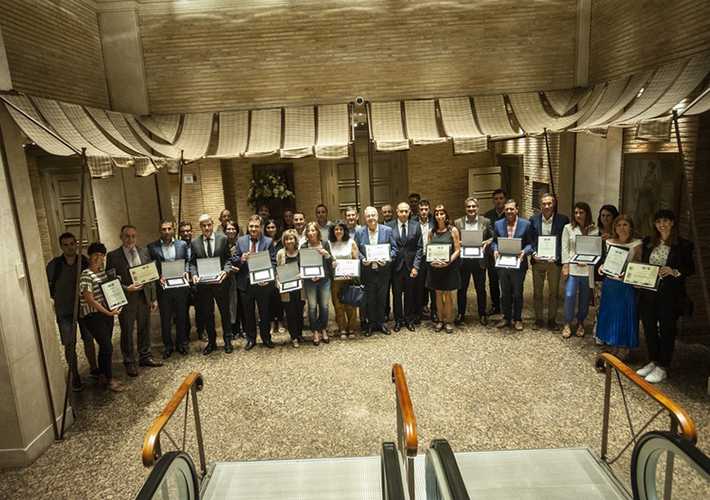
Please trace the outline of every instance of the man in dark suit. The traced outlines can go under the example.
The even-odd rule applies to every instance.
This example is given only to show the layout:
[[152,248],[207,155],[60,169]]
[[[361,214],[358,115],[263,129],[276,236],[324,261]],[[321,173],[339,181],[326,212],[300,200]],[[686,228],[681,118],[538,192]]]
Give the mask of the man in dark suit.
[[527,269],[527,257],[533,251],[531,226],[530,222],[518,217],[518,207],[516,200],[510,199],[504,204],[505,218],[496,222],[494,226],[494,237],[492,245],[496,262],[499,256],[498,247],[498,240],[502,238],[521,238],[520,269],[506,268],[498,268],[502,291],[502,303],[504,318],[497,324],[497,328],[503,328],[510,325],[513,320],[515,329],[520,332],[523,328],[522,317],[524,280]]
[[[197,288],[191,280],[188,298],[187,309],[185,317],[187,341],[189,341],[191,330],[191,325],[189,313],[190,306],[194,306],[196,331],[198,338],[204,342],[208,342],[208,337],[205,331],[204,320],[199,301],[197,298]],[[178,226],[179,240],[186,242],[187,248],[188,272],[189,270],[189,261],[191,257],[192,249],[191,245],[193,236],[193,231],[191,222],[187,221],[181,221]]]
[[247,234],[237,239],[232,264],[239,269],[236,276],[238,289],[243,303],[245,319],[245,327],[247,338],[246,350],[251,350],[256,344],[256,306],[259,311],[259,328],[262,341],[267,348],[274,348],[270,332],[270,317],[269,309],[270,297],[274,289],[274,281],[251,284],[249,276],[249,255],[259,252],[269,251],[272,267],[276,268],[276,253],[272,239],[262,234],[262,218],[258,215],[251,215],[248,221]]
[[[495,265],[495,260],[490,250],[487,256],[487,265],[489,284],[489,289],[492,303],[492,307],[487,313],[489,316],[501,313],[500,302],[500,285],[498,271]],[[497,189],[492,192],[492,197],[494,208],[484,214],[486,218],[490,220],[491,224],[495,225],[496,222],[505,218],[504,207],[507,197],[506,192],[501,189]]]
[[420,226],[420,230],[422,237],[422,253],[423,257],[420,264],[419,272],[415,281],[415,293],[414,324],[420,324],[427,302],[430,297],[431,307],[431,321],[437,324],[438,320],[435,295],[435,291],[426,289],[426,276],[429,270],[429,264],[426,260],[426,247],[428,243],[428,237],[429,231],[433,226],[433,218],[430,212],[430,202],[426,199],[422,199],[418,201],[418,208],[419,212],[415,220]]
[[[562,268],[561,259],[561,240],[564,227],[570,222],[567,216],[555,212],[555,199],[550,193],[545,193],[540,198],[540,206],[542,213],[534,214],[530,219],[532,230],[533,253],[531,258],[534,296],[535,321],[532,327],[533,330],[538,330],[544,326],[543,314],[544,284],[547,278],[549,288],[548,311],[548,329],[555,331],[559,329],[556,319],[559,306],[559,298],[560,280]],[[541,260],[537,254],[538,236],[556,236],[556,259]]]
[[119,277],[128,302],[124,307],[119,317],[121,332],[120,344],[127,375],[133,377],[138,376],[138,370],[135,363],[133,336],[134,327],[137,322],[137,330],[136,337],[140,366],[158,367],[163,365],[162,361],[153,359],[151,352],[150,332],[151,328],[151,312],[157,308],[157,298],[154,281],[143,285],[133,283],[129,268],[148,264],[151,260],[147,249],[136,246],[137,232],[136,227],[129,225],[124,225],[119,236],[122,241],[122,246],[108,253],[106,261],[106,271],[114,270]]
[[[156,241],[149,244],[148,249],[151,259],[156,262],[161,279],[160,284],[157,288],[157,297],[160,316],[162,340],[165,348],[162,358],[166,359],[171,356],[175,348],[180,354],[184,355],[188,354],[187,322],[186,318],[189,293],[189,286],[178,288],[164,289],[165,280],[163,277],[162,262],[182,261],[183,269],[187,275],[188,267],[188,261],[187,244],[183,241],[174,239],[174,223],[170,220],[162,220],[159,225],[160,233],[160,238]],[[173,342],[171,332],[174,317],[176,332],[175,344]]]
[[478,230],[483,231],[483,248],[482,252],[483,258],[478,259],[460,258],[460,264],[459,271],[461,279],[461,286],[457,294],[457,300],[458,314],[454,322],[459,325],[465,322],[468,286],[472,275],[476,292],[479,320],[481,325],[488,325],[486,306],[485,275],[487,264],[486,252],[493,239],[493,227],[489,219],[477,214],[478,202],[476,198],[470,197],[465,200],[466,215],[454,221],[454,225],[460,232],[466,230]]
[[391,333],[385,324],[385,304],[391,277],[392,262],[380,261],[371,262],[366,259],[366,245],[383,244],[390,244],[390,259],[394,259],[398,253],[397,240],[391,228],[378,223],[378,210],[374,207],[370,206],[365,209],[366,225],[356,230],[354,238],[359,250],[359,258],[363,264],[362,271],[362,280],[365,288],[368,322],[368,327],[364,336],[369,337],[377,330],[387,335]]
[[414,304],[415,284],[422,258],[422,241],[421,228],[418,222],[409,218],[410,210],[408,203],[402,202],[397,206],[397,219],[387,224],[392,229],[397,240],[398,250],[394,260],[392,272],[392,290],[394,305],[395,325],[393,329],[396,333],[405,325],[409,331],[415,331],[414,321]]
[[[231,321],[229,305],[229,280],[225,280],[231,269],[231,254],[229,250],[228,240],[226,236],[214,232],[213,219],[208,214],[204,214],[198,219],[202,235],[192,240],[192,249],[189,264],[189,270],[193,282],[197,287],[197,299],[200,303],[209,342],[202,352],[205,356],[216,350],[216,331],[214,311],[214,305],[216,301],[221,317],[225,353],[233,352],[231,332]],[[219,257],[221,266],[220,279],[219,283],[198,283],[197,259],[210,258]]]

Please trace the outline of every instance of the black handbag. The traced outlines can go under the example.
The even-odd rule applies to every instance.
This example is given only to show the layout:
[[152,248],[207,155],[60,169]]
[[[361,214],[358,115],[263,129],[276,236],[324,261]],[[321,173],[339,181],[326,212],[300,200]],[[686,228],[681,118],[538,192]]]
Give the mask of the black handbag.
[[349,283],[345,283],[341,288],[338,294],[338,300],[344,305],[354,307],[362,307],[365,303],[365,292],[364,285],[358,285]]

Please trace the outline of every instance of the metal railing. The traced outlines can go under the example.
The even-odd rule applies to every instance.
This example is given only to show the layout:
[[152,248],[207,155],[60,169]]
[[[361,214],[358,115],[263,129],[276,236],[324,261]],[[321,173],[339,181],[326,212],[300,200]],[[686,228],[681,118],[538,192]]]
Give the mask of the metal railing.
[[402,365],[395,363],[392,370],[392,380],[396,387],[397,423],[397,434],[398,438],[397,442],[405,468],[410,498],[415,498],[415,478],[414,461],[417,454],[418,444],[416,421],[410,396]]
[[[191,372],[184,380],[181,385],[151,427],[145,439],[142,451],[142,458],[144,466],[151,467],[162,457],[161,435],[165,434],[176,449],[180,451],[185,451],[187,428],[187,420],[189,412],[190,400],[192,400],[196,438],[199,452],[200,466],[203,477],[207,472],[197,396],[197,392],[202,390],[204,383],[202,375],[198,372]],[[182,430],[182,443],[179,447],[176,442],[168,432],[165,427],[186,395],[185,409]]]

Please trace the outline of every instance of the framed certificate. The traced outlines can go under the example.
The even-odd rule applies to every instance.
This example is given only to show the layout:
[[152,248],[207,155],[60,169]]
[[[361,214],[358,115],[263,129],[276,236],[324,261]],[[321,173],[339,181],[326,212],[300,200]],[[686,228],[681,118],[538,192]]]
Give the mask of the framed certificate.
[[576,235],[575,242],[575,253],[574,258],[570,259],[570,263],[582,263],[590,265],[596,265],[601,258],[602,252],[602,238],[599,236],[594,236]]
[[119,280],[117,278],[101,284],[102,291],[107,303],[108,309],[112,311],[127,304],[128,303],[123,289]]
[[494,266],[502,268],[519,269],[521,264],[520,255],[522,244],[522,238],[500,238],[497,240],[498,252],[499,255]]
[[129,269],[133,283],[140,285],[161,279],[155,262],[150,262],[144,265],[134,267]]
[[359,259],[338,259],[336,262],[337,266],[335,268],[334,273],[336,277],[360,277],[360,263]]
[[205,284],[218,283],[220,279],[222,268],[219,256],[210,258],[202,258],[196,259],[198,274],[198,283]]
[[549,235],[541,236],[543,235],[538,236],[537,247],[537,257],[542,260],[551,260],[555,261],[558,259],[557,250],[557,235]]
[[627,263],[630,250],[625,247],[613,245],[609,245],[607,251],[606,257],[601,268],[602,272],[610,276],[618,277],[623,273]]
[[521,261],[519,255],[499,255],[498,259],[496,262],[495,266],[500,268],[519,269],[521,264]]
[[463,230],[460,232],[461,238],[461,258],[483,258],[483,251],[482,247],[483,243],[483,230]]
[[391,249],[390,244],[379,244],[377,245],[365,245],[366,253],[366,260],[369,262],[374,262],[378,261],[389,262],[391,261]]
[[323,257],[316,248],[306,248],[300,250],[300,262],[301,274],[304,279],[309,278],[325,278],[325,271],[323,263]]
[[660,278],[659,274],[660,266],[638,262],[631,262],[627,264],[626,271],[624,275],[623,282],[627,284],[641,287],[650,290],[657,291],[660,282]]
[[279,281],[280,291],[282,293],[286,293],[297,290],[302,289],[302,281],[300,278],[300,268],[297,262],[292,262],[278,267],[277,266],[276,270]]
[[180,288],[189,286],[184,274],[185,270],[185,264],[183,260],[177,260],[170,262],[162,262],[161,266],[162,272],[162,276],[165,280],[164,289]]
[[250,283],[253,285],[262,282],[275,281],[275,275],[271,260],[270,251],[265,251],[254,253],[249,255],[248,264]]
[[436,261],[445,262],[450,262],[451,244],[428,244],[427,247],[427,262],[432,262]]

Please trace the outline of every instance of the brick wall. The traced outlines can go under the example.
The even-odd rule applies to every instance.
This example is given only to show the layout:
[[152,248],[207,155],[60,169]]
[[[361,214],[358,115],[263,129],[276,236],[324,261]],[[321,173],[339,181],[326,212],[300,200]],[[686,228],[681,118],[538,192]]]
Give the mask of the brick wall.
[[710,49],[710,18],[707,0],[640,1],[592,0],[592,15],[590,45],[590,85],[638,72],[642,69],[659,65],[686,56]]
[[[217,220],[221,211],[225,207],[220,160],[211,158],[185,164],[184,173],[195,173],[196,182],[189,184],[183,184],[182,201],[182,212],[179,219],[192,222],[195,236],[199,234],[198,225],[198,219],[202,214],[207,213]],[[170,175],[169,180],[173,212],[178,218],[179,198],[179,175]]]
[[13,85],[16,90],[39,96],[105,108],[110,107],[96,10],[81,0],[0,0],[0,24],[7,54]]
[[410,98],[456,96],[476,93],[515,92],[568,88],[573,86],[575,40],[576,0],[550,0],[530,3],[507,0],[492,2],[413,0],[403,2],[361,1],[357,5],[309,0],[274,4],[253,0],[247,0],[226,8],[201,11],[188,5],[165,4],[141,5],[139,15],[151,110],[156,113],[350,102],[358,94],[370,100],[384,101]]

